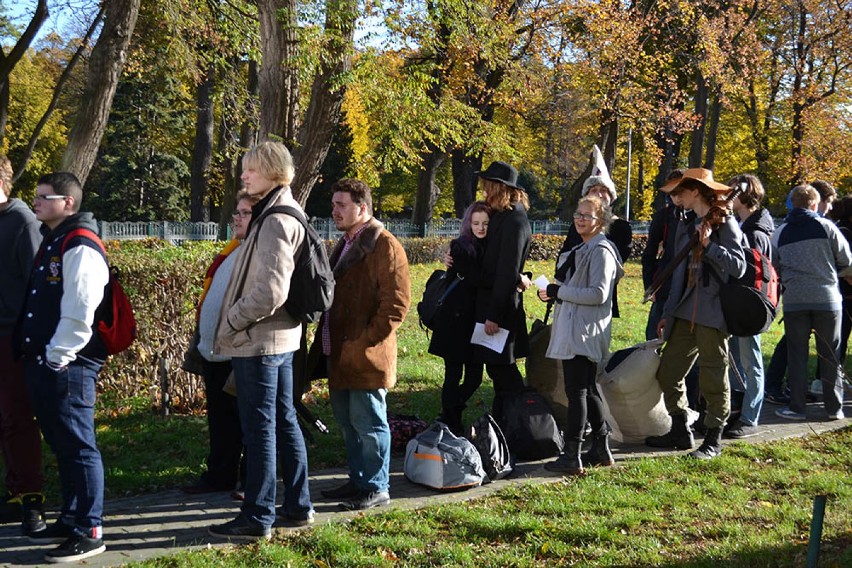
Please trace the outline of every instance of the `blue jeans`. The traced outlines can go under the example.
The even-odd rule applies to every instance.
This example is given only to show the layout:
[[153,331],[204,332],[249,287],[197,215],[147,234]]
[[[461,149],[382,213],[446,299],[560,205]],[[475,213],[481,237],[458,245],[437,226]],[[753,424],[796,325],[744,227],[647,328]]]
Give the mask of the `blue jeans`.
[[[764,384],[763,361],[760,335],[745,337],[731,337],[729,341],[729,347],[732,358],[729,374],[732,390],[743,391],[744,395],[741,412],[740,420],[747,425],[757,426],[762,408],[764,392]],[[735,376],[734,363],[739,373],[739,379]],[[740,386],[740,378],[745,384]]]
[[390,430],[387,420],[386,389],[374,390],[331,390],[330,397],[335,418],[342,430],[347,453],[351,481],[361,490],[375,492],[385,492],[389,490]]
[[241,510],[243,517],[252,523],[270,528],[275,521],[277,451],[280,451],[284,492],[282,512],[295,518],[303,518],[313,509],[309,489],[307,452],[294,405],[292,352],[252,357],[234,357],[231,363],[235,374],[239,415],[243,433],[246,461],[245,499]]
[[56,456],[62,495],[61,519],[65,523],[91,536],[92,527],[102,527],[104,479],[104,473],[101,455],[96,444],[94,417],[95,407],[97,370],[72,363],[60,371],[55,371],[46,365],[33,361],[26,364],[25,376],[33,408],[45,439]]
[[825,410],[829,413],[835,413],[842,407],[843,397],[842,369],[837,357],[841,339],[841,311],[813,310],[785,312],[784,318],[788,357],[788,385],[790,389],[790,409],[796,412],[805,413],[808,378],[807,366],[808,362],[810,332],[814,331],[817,355],[820,365],[820,376],[823,386],[823,397]]

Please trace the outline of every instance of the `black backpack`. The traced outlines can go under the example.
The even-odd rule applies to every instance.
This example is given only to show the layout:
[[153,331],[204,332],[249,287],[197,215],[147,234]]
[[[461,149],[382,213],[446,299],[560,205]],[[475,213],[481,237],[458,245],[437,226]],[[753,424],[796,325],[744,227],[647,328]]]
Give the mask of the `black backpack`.
[[728,333],[735,336],[746,337],[757,335],[768,330],[776,317],[780,293],[778,276],[769,258],[755,248],[744,247],[746,270],[743,277],[723,283],[720,288],[720,301]]
[[455,289],[462,280],[462,277],[449,278],[447,272],[441,269],[436,269],[430,276],[426,284],[422,300],[416,305],[421,327],[433,330],[437,321],[440,316],[441,309],[447,296]]
[[332,306],[335,282],[325,245],[311,225],[307,221],[303,213],[291,206],[274,206],[265,211],[252,225],[258,228],[269,214],[282,213],[292,216],[300,222],[305,230],[305,241],[301,252],[296,260],[291,280],[289,294],[284,306],[289,315],[298,320],[307,323],[317,322],[324,311]]
[[485,481],[492,482],[506,477],[512,473],[513,467],[508,444],[501,429],[489,413],[486,413],[470,425],[466,437],[474,446],[480,454],[482,464],[487,476]]
[[545,399],[534,389],[528,388],[503,398],[502,423],[501,424],[510,450],[519,460],[538,460],[558,455],[562,451],[564,444],[563,436]]

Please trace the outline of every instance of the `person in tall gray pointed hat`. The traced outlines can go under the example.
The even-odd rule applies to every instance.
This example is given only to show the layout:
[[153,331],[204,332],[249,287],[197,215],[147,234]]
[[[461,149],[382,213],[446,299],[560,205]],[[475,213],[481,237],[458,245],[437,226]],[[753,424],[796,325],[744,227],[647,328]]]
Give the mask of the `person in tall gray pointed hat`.
[[[584,182],[581,193],[581,197],[590,196],[598,197],[610,211],[617,197],[616,187],[612,180],[600,149],[595,145],[592,151],[592,161],[593,165],[591,174]],[[607,239],[614,244],[620,256],[621,262],[626,262],[630,255],[632,240],[632,229],[629,222],[613,215],[612,221],[606,231]],[[583,244],[583,240],[573,224],[570,228],[557,259],[562,254],[568,252],[574,248]],[[612,305],[613,317],[619,317],[618,295],[616,287],[613,298]]]
[[721,434],[730,413],[730,387],[728,379],[728,335],[719,297],[721,284],[731,278],[740,278],[746,270],[744,247],[747,243],[725,200],[731,190],[727,185],[714,181],[712,171],[700,167],[684,170],[683,176],[672,180],[662,186],[661,191],[678,196],[683,207],[694,211],[698,217],[693,221],[682,221],[678,226],[674,244],[675,251],[689,247],[695,233],[697,241],[687,256],[679,263],[672,274],[670,292],[658,325],[658,335],[666,339],[656,377],[663,392],[666,408],[672,420],[671,430],[667,434],[646,438],[646,446],[692,450],[694,442],[687,420],[686,376],[697,360],[699,364],[699,387],[707,405],[704,421],[707,431],[701,446],[688,455],[701,460],[716,458],[721,452]]
[[493,414],[498,421],[502,419],[503,399],[524,388],[524,381],[516,363],[517,359],[527,356],[529,347],[522,291],[529,284],[522,282],[522,272],[530,251],[531,229],[526,212],[529,206],[527,194],[518,184],[518,171],[507,162],[495,161],[478,174],[485,200],[492,210],[488,232],[488,241],[482,257],[481,286],[476,289],[475,321],[484,324],[485,334],[494,335],[501,328],[509,330],[509,335],[503,350],[499,352],[474,344],[473,361],[483,363],[494,385],[495,396],[492,408]]

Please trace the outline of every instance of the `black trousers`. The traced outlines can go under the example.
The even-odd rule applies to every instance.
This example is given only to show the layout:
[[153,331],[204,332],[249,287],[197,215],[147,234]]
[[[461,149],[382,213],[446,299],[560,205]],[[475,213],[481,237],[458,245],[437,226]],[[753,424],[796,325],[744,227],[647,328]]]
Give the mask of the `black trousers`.
[[593,432],[600,433],[605,430],[605,421],[602,402],[595,383],[597,369],[596,363],[583,356],[576,356],[572,359],[563,360],[563,368],[565,391],[568,401],[567,423],[564,435],[566,442],[573,441],[582,443],[584,430],[587,419],[590,424]]
[[502,365],[487,364],[486,368],[488,375],[492,380],[495,393],[492,409],[493,415],[498,422],[502,419],[503,400],[507,397],[522,390],[525,386],[524,379],[515,363]]
[[231,489],[237,487],[237,481],[243,481],[245,476],[245,465],[241,467],[243,450],[242,435],[236,397],[226,393],[222,389],[231,371],[230,362],[209,362],[205,361],[203,371],[207,401],[207,418],[210,441],[210,448],[207,459],[207,470],[202,476],[202,480],[211,486],[223,489]]

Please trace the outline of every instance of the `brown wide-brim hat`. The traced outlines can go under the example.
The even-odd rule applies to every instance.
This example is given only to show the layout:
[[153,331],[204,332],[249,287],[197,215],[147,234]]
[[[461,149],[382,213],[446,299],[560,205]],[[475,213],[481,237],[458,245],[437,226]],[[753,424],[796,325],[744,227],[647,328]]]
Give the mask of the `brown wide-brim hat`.
[[518,185],[518,173],[516,169],[508,163],[500,161],[495,161],[490,164],[486,170],[476,173],[481,178],[502,183],[512,188],[521,189]]
[[728,185],[714,181],[712,171],[704,168],[691,168],[685,170],[682,177],[670,180],[659,189],[663,192],[668,194],[675,189],[685,181],[690,180],[696,181],[712,190],[717,194],[727,194],[732,190]]

